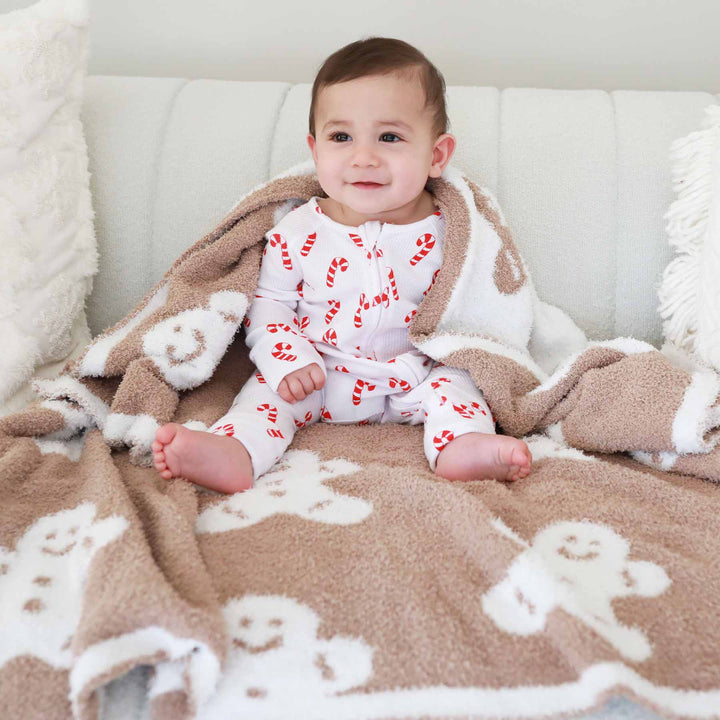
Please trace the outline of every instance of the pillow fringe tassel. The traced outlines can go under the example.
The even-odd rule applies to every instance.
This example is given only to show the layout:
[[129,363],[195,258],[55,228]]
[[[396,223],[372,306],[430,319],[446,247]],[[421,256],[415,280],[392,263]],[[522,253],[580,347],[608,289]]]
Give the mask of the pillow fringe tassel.
[[[706,107],[703,128],[673,142],[670,151],[673,187],[677,196],[665,216],[668,241],[676,249],[677,255],[666,267],[658,293],[664,334],[667,341],[689,352],[698,354],[702,360],[720,370],[720,341],[715,340],[716,348],[709,348],[705,334],[720,336],[720,296],[712,288],[703,286],[708,281],[717,289],[717,267],[714,272],[708,265],[720,264],[720,237],[713,241],[708,235],[716,181],[720,183],[720,167],[713,168],[715,154],[720,159],[720,104]],[[709,316],[715,327],[705,328]]]

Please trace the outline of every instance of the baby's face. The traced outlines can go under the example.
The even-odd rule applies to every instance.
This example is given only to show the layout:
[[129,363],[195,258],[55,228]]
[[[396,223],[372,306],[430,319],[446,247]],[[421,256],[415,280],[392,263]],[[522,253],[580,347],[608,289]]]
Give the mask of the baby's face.
[[436,146],[443,136],[435,138],[432,129],[432,110],[425,107],[425,94],[419,80],[392,74],[366,77],[324,87],[318,95],[315,114],[315,138],[308,136],[320,185],[330,198],[341,204],[358,225],[369,220],[403,224],[411,213],[423,191],[428,178],[440,175],[445,163],[439,166]]

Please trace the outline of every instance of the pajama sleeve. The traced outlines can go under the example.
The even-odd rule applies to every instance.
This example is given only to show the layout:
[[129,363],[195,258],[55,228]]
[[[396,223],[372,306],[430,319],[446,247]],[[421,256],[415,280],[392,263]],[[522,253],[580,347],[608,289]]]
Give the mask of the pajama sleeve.
[[273,391],[277,391],[279,384],[287,374],[313,363],[317,363],[325,373],[322,358],[310,340],[301,332],[296,311],[303,280],[300,264],[294,251],[284,236],[272,230],[267,236],[268,240],[263,256],[257,290],[246,317],[246,342],[250,350],[250,357]]

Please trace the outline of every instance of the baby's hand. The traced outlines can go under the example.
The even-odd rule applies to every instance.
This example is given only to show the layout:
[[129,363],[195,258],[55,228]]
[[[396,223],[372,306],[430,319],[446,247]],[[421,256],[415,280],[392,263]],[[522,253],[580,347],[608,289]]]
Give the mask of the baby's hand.
[[278,386],[278,393],[285,401],[291,404],[302,400],[308,396],[313,392],[322,388],[325,382],[325,378],[321,368],[317,363],[312,363],[285,376]]

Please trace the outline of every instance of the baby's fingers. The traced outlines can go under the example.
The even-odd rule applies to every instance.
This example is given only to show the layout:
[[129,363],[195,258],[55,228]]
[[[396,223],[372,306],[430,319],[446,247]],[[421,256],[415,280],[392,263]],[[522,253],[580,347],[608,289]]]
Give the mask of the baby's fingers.
[[324,386],[325,381],[325,377],[321,369],[317,364],[310,365],[310,376],[314,385],[314,389],[319,390]]
[[303,373],[298,376],[298,379],[302,386],[304,393],[304,397],[311,394],[315,389],[312,377],[310,373]]
[[288,385],[291,394],[293,398],[292,402],[303,400],[306,396],[306,394],[302,384],[297,377],[291,377],[288,381]]
[[291,404],[295,403],[295,399],[291,393],[286,379],[283,379],[280,383],[278,387],[278,393],[282,399]]

